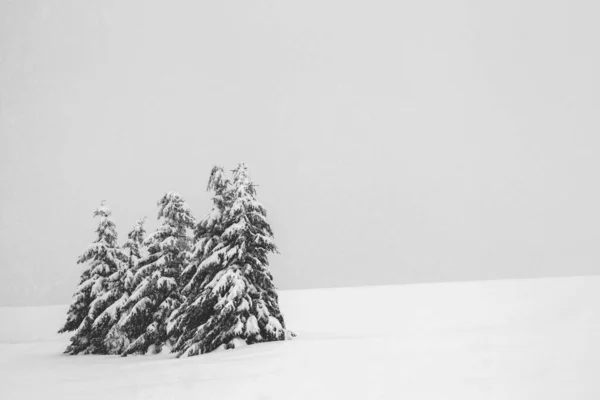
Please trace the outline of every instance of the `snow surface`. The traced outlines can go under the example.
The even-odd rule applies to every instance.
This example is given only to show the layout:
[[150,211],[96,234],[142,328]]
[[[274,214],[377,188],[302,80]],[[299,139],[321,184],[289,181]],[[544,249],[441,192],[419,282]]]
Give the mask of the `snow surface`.
[[282,291],[280,301],[288,326],[299,335],[295,340],[247,346],[189,358],[175,359],[167,354],[152,356],[66,356],[61,354],[68,342],[68,336],[55,334],[64,320],[67,306],[0,308],[0,399],[219,399],[458,399],[462,400],[501,399],[600,399],[600,277],[561,278],[287,291]]

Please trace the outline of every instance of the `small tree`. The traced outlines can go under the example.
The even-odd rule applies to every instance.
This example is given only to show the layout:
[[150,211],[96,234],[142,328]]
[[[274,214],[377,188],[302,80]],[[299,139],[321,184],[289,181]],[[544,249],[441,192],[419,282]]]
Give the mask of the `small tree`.
[[[286,339],[293,335],[286,330],[283,317],[279,309],[278,298],[268,266],[268,254],[277,251],[270,226],[266,219],[266,210],[256,199],[255,186],[250,179],[246,166],[241,162],[233,172],[233,179],[230,186],[220,172],[213,171],[209,185],[215,192],[213,216],[204,221],[197,230],[196,256],[202,258],[193,277],[186,287],[189,293],[185,309],[178,312],[181,316],[174,323],[180,336],[175,348],[179,355],[191,356],[212,351],[219,347],[233,348],[237,345]],[[213,238],[219,236],[218,242]]]
[[104,338],[106,334],[105,325],[97,319],[116,299],[115,294],[111,289],[112,283],[118,274],[120,266],[127,258],[117,244],[117,234],[114,223],[111,218],[111,212],[103,201],[100,207],[94,211],[94,216],[99,218],[99,224],[96,230],[97,238],[77,260],[77,264],[88,263],[87,267],[82,274],[80,283],[75,293],[67,314],[67,321],[58,333],[69,332],[74,332],[70,344],[65,351],[66,354],[107,354],[108,351],[104,343]]
[[133,228],[128,234],[128,238],[123,247],[124,251],[128,253],[128,262],[121,267],[118,272],[112,276],[110,291],[113,291],[113,297],[118,299],[101,314],[98,318],[98,324],[103,323],[107,328],[107,333],[105,339],[105,343],[107,350],[110,354],[119,354],[123,352],[129,344],[129,339],[119,323],[120,318],[125,314],[125,307],[134,288],[133,284],[134,270],[142,253],[143,240],[146,233],[144,225],[146,218],[139,219]]
[[129,259],[128,263],[130,268],[134,266],[136,261],[141,258],[143,242],[146,232],[144,225],[146,220],[146,216],[137,221],[135,225],[132,229],[128,234],[128,238],[123,247],[129,254]]
[[190,248],[190,241],[187,230],[193,228],[195,221],[191,211],[181,196],[174,192],[169,192],[162,197],[158,203],[159,208],[158,217],[162,222],[158,230],[147,237],[144,242],[148,250],[148,255],[139,260],[132,281],[134,289],[125,306],[126,312],[119,323],[120,328],[126,333],[130,343],[123,352],[123,355],[134,354],[142,354],[150,352],[160,352],[165,344],[170,345],[169,336],[167,332],[167,322],[172,312],[181,304],[182,298],[179,292],[179,279]]

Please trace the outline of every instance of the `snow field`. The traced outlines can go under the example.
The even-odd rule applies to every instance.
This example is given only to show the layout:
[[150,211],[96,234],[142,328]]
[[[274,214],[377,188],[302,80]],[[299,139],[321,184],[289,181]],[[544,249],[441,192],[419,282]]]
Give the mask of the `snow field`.
[[175,359],[170,355],[146,356],[66,356],[61,354],[68,342],[68,335],[55,334],[63,321],[66,310],[64,306],[0,308],[0,398],[5,399],[197,399],[474,399],[600,399],[600,287],[600,277],[559,278],[285,291],[280,293],[280,304],[289,327],[299,335],[295,340],[260,344],[183,359]]

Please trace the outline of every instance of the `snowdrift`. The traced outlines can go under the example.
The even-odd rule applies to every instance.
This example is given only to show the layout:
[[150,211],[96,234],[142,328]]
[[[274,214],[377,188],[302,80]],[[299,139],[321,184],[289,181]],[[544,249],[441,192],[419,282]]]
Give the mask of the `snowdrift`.
[[281,306],[288,325],[300,336],[292,341],[261,344],[184,359],[173,359],[170,355],[121,357],[109,356],[63,356],[68,337],[55,334],[63,320],[66,306],[0,308],[0,399],[184,399],[462,399],[600,399],[600,277],[558,278],[287,291],[281,291]]

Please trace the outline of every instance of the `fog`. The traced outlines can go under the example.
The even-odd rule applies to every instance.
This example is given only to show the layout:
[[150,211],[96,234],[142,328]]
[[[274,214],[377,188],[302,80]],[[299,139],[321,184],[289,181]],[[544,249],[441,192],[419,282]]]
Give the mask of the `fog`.
[[205,191],[210,168],[217,163],[231,170],[239,160],[246,163],[270,219],[281,254],[270,258],[276,285],[282,289],[595,274],[600,264],[599,109],[600,99],[598,3],[591,1],[509,1],[490,3],[439,0],[422,2],[322,0],[294,1],[163,2],[153,1],[0,1],[0,305],[67,304],[83,269],[75,261],[94,237],[93,211],[104,199],[111,208],[122,241],[138,217],[149,216],[149,229],[156,228],[156,202],[166,190],[181,192],[199,219],[210,210],[210,194]]

